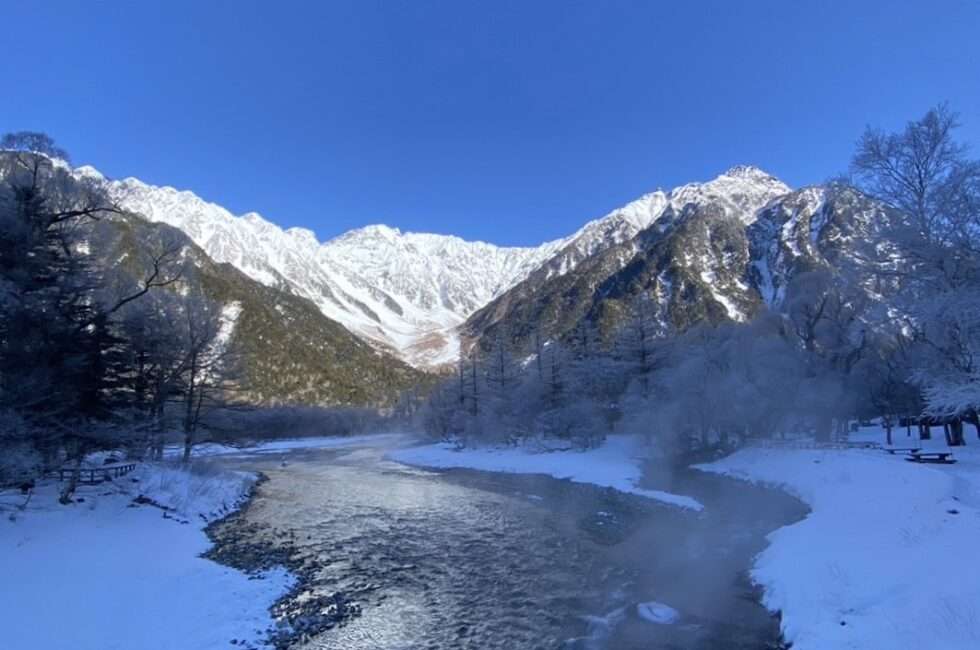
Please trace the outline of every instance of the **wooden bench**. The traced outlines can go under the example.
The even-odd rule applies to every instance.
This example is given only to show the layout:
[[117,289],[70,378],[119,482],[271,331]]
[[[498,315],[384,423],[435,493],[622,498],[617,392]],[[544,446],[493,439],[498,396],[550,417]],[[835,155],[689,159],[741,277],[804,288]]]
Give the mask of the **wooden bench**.
[[957,462],[952,457],[952,452],[913,452],[905,459],[913,462],[950,464]]
[[[110,465],[99,467],[83,467],[78,469],[79,475],[79,483],[84,484],[96,484],[112,480],[128,473],[135,469],[137,465],[136,463],[124,463],[122,464]],[[58,470],[58,480],[62,481],[70,479],[75,469],[71,468],[62,468]]]
[[893,454],[903,452],[912,453],[916,453],[921,451],[921,447],[908,447],[894,448],[884,447],[883,450],[890,454]]

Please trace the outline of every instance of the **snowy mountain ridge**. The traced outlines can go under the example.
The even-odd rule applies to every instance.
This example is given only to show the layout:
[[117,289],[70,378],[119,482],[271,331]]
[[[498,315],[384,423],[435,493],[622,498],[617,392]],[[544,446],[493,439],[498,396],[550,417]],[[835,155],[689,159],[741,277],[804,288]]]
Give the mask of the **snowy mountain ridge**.
[[110,181],[90,165],[75,168],[75,176],[103,184],[120,208],[181,229],[217,262],[231,264],[261,284],[282,288],[312,301],[327,316],[369,342],[389,350],[416,367],[435,367],[454,361],[460,353],[459,327],[467,318],[531,276],[547,278],[572,272],[582,261],[612,247],[627,244],[671,208],[678,210],[690,203],[719,205],[748,225],[763,206],[791,189],[758,167],[736,166],[708,182],[687,184],[668,191],[658,189],[586,224],[569,237],[532,247],[502,247],[449,235],[406,232],[381,224],[367,225],[321,243],[311,230],[298,227],[283,229],[254,212],[237,215],[188,191],[148,184],[134,177]]
[[753,222],[758,212],[771,201],[790,192],[791,188],[771,175],[754,166],[740,165],[731,168],[711,181],[700,183],[689,183],[670,190],[657,189],[599,218],[588,223],[567,239],[561,250],[542,267],[544,279],[566,273],[573,269],[583,260],[602,250],[627,242],[658,220],[670,208],[679,212],[687,203],[702,206],[709,204],[720,206],[726,214],[735,215],[747,225]]
[[455,360],[460,345],[454,328],[475,310],[515,284],[551,256],[564,241],[559,240],[531,248],[501,247],[482,242],[470,242],[454,236],[403,232],[384,225],[365,226],[321,243],[311,230],[295,227],[284,230],[253,211],[237,216],[221,206],[202,199],[192,192],[151,185],[131,177],[116,181],[106,179],[96,170],[87,166],[76,168],[76,176],[104,182],[110,196],[122,209],[182,229],[218,263],[229,263],[266,286],[276,286],[311,300],[324,314],[366,340],[391,350],[415,366],[437,366]]

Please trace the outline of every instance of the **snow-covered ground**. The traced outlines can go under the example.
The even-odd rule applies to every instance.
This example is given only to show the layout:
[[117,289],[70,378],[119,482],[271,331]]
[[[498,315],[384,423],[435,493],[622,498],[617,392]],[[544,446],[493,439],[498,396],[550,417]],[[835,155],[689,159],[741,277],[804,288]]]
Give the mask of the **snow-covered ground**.
[[[191,473],[173,465],[145,465],[112,483],[78,488],[77,503],[66,506],[57,504],[57,482],[42,483],[24,511],[10,519],[11,509],[0,510],[0,646],[13,649],[78,650],[205,650],[230,647],[234,639],[244,648],[262,638],[272,623],[267,608],[288,589],[291,579],[284,571],[272,571],[259,580],[199,557],[211,545],[202,527],[239,506],[255,478],[250,474],[203,468]],[[147,505],[131,506],[137,495],[147,496],[173,512]],[[22,502],[20,496],[2,497],[6,505]]]
[[[292,451],[305,450],[330,449],[364,445],[368,446],[393,445],[406,438],[404,434],[384,433],[382,434],[368,434],[348,436],[324,436],[262,441],[250,446],[238,447],[214,443],[208,443],[194,446],[193,457],[233,456],[232,457],[283,453]],[[179,445],[165,448],[164,455],[169,458],[179,458],[184,450]]]
[[[749,448],[699,468],[747,480],[778,485],[805,501],[813,511],[803,520],[770,534],[771,545],[756,558],[752,578],[765,588],[764,605],[782,612],[783,630],[795,650],[826,650],[859,648],[973,650],[980,647],[980,565],[972,556],[980,536],[980,444],[970,430],[967,447],[954,449],[956,465],[930,465],[907,462],[902,454],[890,455],[881,450],[834,450]],[[885,443],[881,431],[866,429],[850,438]],[[948,450],[940,430],[933,430],[937,439],[920,443],[925,449]],[[895,446],[904,447],[919,441],[900,430],[895,435]]]
[[600,447],[586,451],[570,450],[531,450],[525,447],[486,447],[458,449],[452,444],[440,443],[394,450],[387,455],[390,459],[409,465],[438,468],[462,468],[523,474],[542,474],[581,483],[588,483],[642,496],[685,508],[700,511],[704,506],[691,497],[636,487],[642,475],[643,456],[649,452],[642,448],[642,441],[636,436],[610,435]]

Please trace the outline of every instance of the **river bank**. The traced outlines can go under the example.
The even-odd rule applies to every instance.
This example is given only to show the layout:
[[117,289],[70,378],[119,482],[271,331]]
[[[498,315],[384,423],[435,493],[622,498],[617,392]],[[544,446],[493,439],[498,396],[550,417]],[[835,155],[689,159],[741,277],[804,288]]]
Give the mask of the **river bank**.
[[[753,565],[751,578],[764,589],[764,604],[773,611],[782,611],[782,630],[796,650],[825,650],[861,648],[972,650],[980,646],[980,568],[968,557],[980,535],[980,450],[972,439],[966,447],[948,448],[942,438],[923,441],[897,432],[896,446],[954,453],[955,465],[928,465],[908,462],[901,453],[890,455],[879,449],[836,449],[748,448],[700,468],[751,483],[777,486],[807,503],[812,511],[805,519],[773,532]],[[886,442],[883,431],[868,427],[850,437],[852,441]]]
[[251,576],[200,557],[212,546],[204,527],[242,506],[254,482],[254,475],[201,466],[192,471],[166,464],[147,464],[112,483],[78,487],[73,504],[59,505],[57,482],[41,482],[24,510],[6,508],[0,523],[0,619],[5,647],[56,650],[206,650],[225,647],[257,647],[273,625],[268,608],[291,584],[292,578],[278,567]]

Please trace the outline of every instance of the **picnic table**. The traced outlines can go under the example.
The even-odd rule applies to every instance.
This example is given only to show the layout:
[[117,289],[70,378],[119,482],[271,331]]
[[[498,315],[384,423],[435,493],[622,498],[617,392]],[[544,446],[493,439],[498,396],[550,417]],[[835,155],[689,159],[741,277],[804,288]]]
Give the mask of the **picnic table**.
[[951,464],[957,462],[952,457],[952,452],[925,452],[918,451],[910,453],[906,460],[913,462],[926,463],[932,463]]

